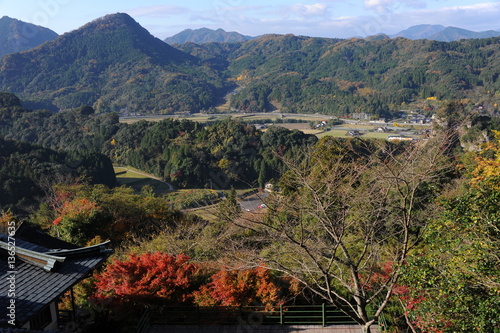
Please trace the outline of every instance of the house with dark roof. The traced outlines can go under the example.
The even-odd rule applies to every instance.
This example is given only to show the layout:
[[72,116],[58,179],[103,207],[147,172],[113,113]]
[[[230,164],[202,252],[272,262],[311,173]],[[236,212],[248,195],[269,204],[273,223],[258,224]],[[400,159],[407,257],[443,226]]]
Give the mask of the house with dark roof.
[[112,251],[107,248],[109,242],[82,248],[57,239],[25,225],[21,225],[16,231],[11,230],[8,235],[0,233],[0,307],[4,313],[0,319],[0,328],[21,328],[31,330],[54,330],[60,327],[59,317],[58,302],[62,295],[71,290],[78,283],[90,275],[95,268],[102,264]]

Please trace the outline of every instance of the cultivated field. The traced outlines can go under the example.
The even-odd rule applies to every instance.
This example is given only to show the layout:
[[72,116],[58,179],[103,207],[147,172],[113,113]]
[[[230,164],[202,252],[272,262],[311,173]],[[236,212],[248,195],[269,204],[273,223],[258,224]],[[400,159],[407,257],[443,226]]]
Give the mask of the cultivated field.
[[[188,119],[193,121],[204,122],[213,121],[230,117],[236,119],[249,122],[256,123],[260,121],[267,127],[274,126],[280,126],[291,130],[296,129],[308,134],[313,134],[320,138],[324,136],[344,137],[348,137],[348,131],[353,130],[359,131],[361,137],[368,138],[386,139],[391,135],[395,135],[410,128],[418,129],[423,128],[428,128],[428,125],[419,125],[397,124],[397,127],[386,125],[392,129],[388,132],[379,132],[376,130],[382,124],[373,124],[358,122],[352,122],[337,126],[332,127],[327,130],[321,129],[311,129],[309,122],[318,122],[332,119],[331,116],[315,114],[289,114],[267,113],[254,113],[250,114],[242,113],[229,113],[227,114],[202,114],[180,115],[166,115],[148,116],[129,118],[121,118],[120,121],[124,123],[133,123],[141,120],[152,121],[159,121],[167,118],[180,119]],[[284,121],[293,120],[306,122],[298,123],[275,122],[277,120]],[[270,119],[274,123],[267,123]]]

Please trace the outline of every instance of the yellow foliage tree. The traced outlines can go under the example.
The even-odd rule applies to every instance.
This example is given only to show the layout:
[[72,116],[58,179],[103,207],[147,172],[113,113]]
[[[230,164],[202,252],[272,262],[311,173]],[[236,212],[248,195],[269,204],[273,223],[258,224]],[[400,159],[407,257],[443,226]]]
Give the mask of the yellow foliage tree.
[[493,131],[495,136],[495,140],[490,142],[486,143],[481,152],[477,155],[476,160],[477,164],[476,168],[472,171],[473,178],[471,182],[474,185],[487,178],[496,176],[500,176],[500,131]]

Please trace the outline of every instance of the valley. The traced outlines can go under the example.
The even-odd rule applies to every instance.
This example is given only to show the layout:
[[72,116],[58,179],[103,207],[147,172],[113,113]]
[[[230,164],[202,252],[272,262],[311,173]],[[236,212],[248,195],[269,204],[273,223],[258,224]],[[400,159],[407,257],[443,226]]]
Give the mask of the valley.
[[[319,138],[326,136],[342,137],[351,136],[350,132],[366,138],[386,139],[390,136],[406,136],[418,138],[427,130],[432,129],[432,122],[422,123],[404,118],[396,119],[389,123],[382,120],[373,121],[365,120],[341,119],[329,115],[309,114],[265,113],[234,113],[208,114],[200,113],[188,114],[155,116],[128,116],[120,117],[120,123],[132,124],[142,120],[156,122],[165,119],[186,119],[204,124],[211,123],[218,120],[227,119],[233,119],[253,124],[259,129],[263,131],[272,126],[277,126],[292,130],[296,129],[306,134],[310,134],[315,135]],[[329,126],[328,122],[333,122]]]
[[[0,29],[10,29],[5,43],[15,46],[0,58],[0,229],[3,285],[12,288],[9,276],[19,264],[19,281],[39,284],[49,279],[66,281],[68,266],[79,274],[60,290],[48,285],[40,292],[53,295],[42,302],[21,282],[22,293],[0,299],[3,310],[13,303],[29,307],[22,322],[0,320],[0,329],[64,327],[81,332],[136,332],[157,324],[173,331],[178,323],[192,326],[195,313],[198,327],[216,327],[226,318],[241,331],[291,319],[295,308],[325,325],[353,324],[352,330],[367,332],[375,325],[384,333],[464,332],[497,333],[500,314],[500,211],[500,37],[492,31],[476,34],[451,27],[427,25],[401,32],[409,38],[382,36],[343,39],[274,34],[253,37],[219,30],[188,31],[168,42],[155,37],[129,14],[119,13],[104,16],[60,36],[40,28],[40,44],[23,50],[17,38],[22,23],[5,17],[0,20]],[[12,250],[7,242],[15,236],[21,241]],[[257,320],[255,326],[241,325],[250,318]],[[327,8],[320,3],[315,8],[299,5],[295,9]],[[418,39],[422,34],[429,37],[454,41]]]

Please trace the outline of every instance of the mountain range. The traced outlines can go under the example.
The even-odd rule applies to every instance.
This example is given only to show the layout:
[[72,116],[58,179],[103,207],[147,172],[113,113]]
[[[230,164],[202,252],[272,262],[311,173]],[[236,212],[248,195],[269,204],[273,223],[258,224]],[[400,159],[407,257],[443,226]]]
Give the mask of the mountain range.
[[[365,37],[368,40],[374,40],[386,38],[393,38],[402,37],[414,40],[421,39],[425,39],[449,42],[465,39],[487,38],[500,36],[500,32],[491,30],[480,32],[476,32],[464,29],[453,27],[446,27],[439,25],[421,24],[423,25],[416,25],[392,35],[383,34]],[[214,42],[242,42],[257,38],[240,34],[236,32],[227,32],[222,29],[213,30],[206,28],[198,29],[186,29],[179,33],[165,39],[165,42],[172,44],[181,44],[189,42],[200,44]]]
[[51,41],[58,37],[58,34],[49,29],[5,16],[0,19],[0,56],[11,53],[29,50],[47,41]]
[[441,25],[431,25],[425,24],[411,27],[396,34],[390,36],[391,38],[402,37],[414,40],[419,39],[425,39],[448,42],[464,39],[468,39],[487,38],[500,36],[500,32],[491,30],[480,32],[476,32],[455,27],[445,27]]
[[474,99],[493,111],[500,102],[500,79],[498,73],[500,62],[499,48],[500,38],[472,39],[449,43],[422,39],[382,38],[378,40],[317,38],[291,35],[265,35],[248,41],[228,43],[178,44],[174,47],[153,36],[127,14],[113,14],[93,21],[74,31],[67,33],[28,51],[4,55],[0,60],[0,90],[14,93],[22,99],[24,106],[35,109],[63,110],[89,105],[99,112],[170,114],[180,111],[198,112],[226,103],[225,107],[246,112],[279,110],[289,112],[316,112],[339,115],[364,112],[377,116],[399,111],[401,104],[432,99]]

